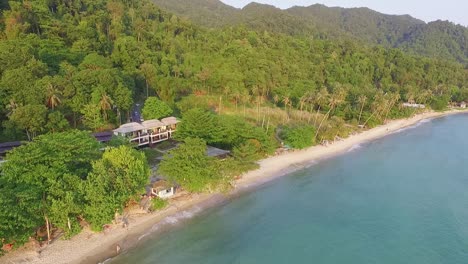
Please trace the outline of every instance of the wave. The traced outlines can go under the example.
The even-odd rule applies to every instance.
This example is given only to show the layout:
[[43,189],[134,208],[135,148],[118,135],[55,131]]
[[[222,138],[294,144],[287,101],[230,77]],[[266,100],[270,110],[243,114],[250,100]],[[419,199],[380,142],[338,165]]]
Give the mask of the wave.
[[392,132],[391,134],[395,134],[400,133],[407,130],[416,128],[424,124],[426,124],[432,122],[432,119],[430,118],[426,119],[424,119],[420,121],[413,125],[402,128]]
[[109,258],[103,261],[104,262],[99,262],[99,264],[105,264],[113,260],[113,258]]
[[138,241],[139,241],[159,230],[162,226],[167,225],[174,225],[178,224],[182,220],[186,220],[192,218],[197,214],[203,210],[200,206],[196,206],[192,208],[192,209],[179,212],[174,215],[170,216],[168,216],[163,219],[158,223],[152,226],[152,228],[147,232],[138,237]]
[[361,149],[363,147],[362,144],[356,144],[352,146],[347,152],[352,152],[356,150]]
[[421,124],[428,123],[432,122],[432,119],[428,118],[429,119],[424,119],[419,122],[417,122]]

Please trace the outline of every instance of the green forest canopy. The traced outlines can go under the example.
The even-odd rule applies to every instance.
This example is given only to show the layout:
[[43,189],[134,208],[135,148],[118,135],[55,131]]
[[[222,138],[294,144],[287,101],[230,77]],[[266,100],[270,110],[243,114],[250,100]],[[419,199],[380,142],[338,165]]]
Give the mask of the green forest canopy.
[[[0,119],[3,129],[2,137],[9,140],[25,138],[26,134],[33,136],[63,127],[63,125],[43,125],[51,122],[50,113],[57,112],[73,127],[103,130],[110,128],[125,120],[133,103],[145,97],[147,87],[151,95],[171,104],[190,94],[209,96],[220,94],[232,101],[253,104],[260,98],[262,105],[269,102],[281,106],[286,96],[291,106],[298,107],[306,94],[316,98],[320,90],[332,94],[337,87],[344,87],[347,93],[345,106],[352,107],[345,119],[357,119],[357,97],[362,94],[369,98],[363,112],[370,112],[373,99],[378,92],[399,94],[402,101],[415,98],[425,101],[443,96],[445,101],[466,99],[467,72],[461,64],[409,55],[395,49],[369,48],[352,41],[331,41],[254,32],[241,27],[214,30],[204,30],[161,10],[149,1],[137,1],[107,0],[70,2],[33,0],[35,1],[9,1],[9,8],[2,12],[0,51]],[[314,109],[326,107],[328,102],[314,101]],[[25,122],[23,117],[34,113],[35,117]],[[59,124],[64,124],[56,116],[53,120]]]
[[381,45],[387,48],[399,48],[410,53],[426,56],[458,61],[468,66],[468,28],[445,21],[436,21],[427,23],[407,15],[386,15],[367,8],[351,8],[329,7],[319,4],[312,5],[307,7],[295,6],[284,10],[265,4],[251,3],[240,10],[225,4],[218,0],[153,0],[156,4],[169,11],[191,20],[195,23],[211,28],[218,28],[236,25],[244,25],[250,29],[260,32],[266,31],[296,36],[308,36],[320,39],[353,39],[369,45]]

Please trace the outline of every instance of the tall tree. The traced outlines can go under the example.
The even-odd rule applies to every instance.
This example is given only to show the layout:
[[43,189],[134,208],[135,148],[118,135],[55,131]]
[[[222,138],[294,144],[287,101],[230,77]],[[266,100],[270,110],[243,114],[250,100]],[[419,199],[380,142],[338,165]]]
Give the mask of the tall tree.
[[[60,228],[70,235],[80,230],[78,219],[82,212],[83,199],[80,193],[82,182],[86,177],[91,168],[90,162],[99,157],[99,143],[86,132],[71,131],[63,133],[49,134],[36,137],[32,142],[15,149],[7,155],[8,162],[2,165],[2,174],[0,178],[0,193],[6,194],[0,199],[5,206],[0,211],[0,218],[2,222],[0,226],[0,237],[8,243],[15,242],[20,243],[25,242],[27,236],[31,236],[36,228],[43,226],[47,227],[49,239],[51,226],[55,226]],[[10,206],[16,203],[16,207]]]
[[90,222],[93,230],[102,230],[103,225],[112,221],[116,212],[121,212],[129,200],[133,199],[137,200],[145,192],[144,187],[149,182],[150,170],[144,154],[128,146],[119,146],[121,147],[107,149],[100,160],[95,161],[91,172],[88,176],[84,188],[84,193],[87,204],[85,210],[85,219]]
[[173,111],[169,105],[155,97],[150,97],[148,98],[147,98],[143,107],[142,112],[143,117],[147,120],[154,119],[158,119],[170,116],[173,112]]

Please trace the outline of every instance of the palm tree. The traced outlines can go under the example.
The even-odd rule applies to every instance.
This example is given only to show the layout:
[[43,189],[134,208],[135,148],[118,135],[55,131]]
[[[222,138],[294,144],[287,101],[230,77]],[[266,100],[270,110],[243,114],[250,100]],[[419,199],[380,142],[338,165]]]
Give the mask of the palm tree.
[[10,116],[19,106],[14,99],[10,99],[8,105],[7,103],[6,107],[8,111],[7,116]]
[[358,98],[357,102],[361,105],[360,109],[359,120],[358,118],[358,123],[359,125],[361,120],[363,109],[364,108],[366,101],[367,103],[367,97],[364,95],[360,95]]
[[318,118],[322,105],[326,103],[328,100],[329,94],[327,89],[326,88],[322,88],[316,95],[315,100],[315,104],[319,105],[318,106],[318,107],[316,115],[314,122],[314,126],[318,125],[317,124]]
[[312,112],[314,107],[315,101],[315,96],[313,92],[309,92],[307,95],[306,102],[309,103],[310,108],[310,112],[308,120],[309,125],[312,117]]
[[393,93],[395,94],[390,94],[389,97],[390,97],[388,101],[388,108],[387,108],[384,120],[384,124],[386,122],[388,115],[389,114],[391,110],[394,106],[401,98],[401,97],[399,93]]
[[236,113],[238,109],[238,103],[242,95],[241,94],[239,91],[240,90],[236,90],[233,95],[233,96],[235,100],[236,108]]
[[280,100],[279,96],[276,94],[275,94],[273,98],[273,100],[275,104],[276,106],[277,104]]
[[246,106],[247,102],[249,102],[251,98],[250,94],[248,92],[244,92],[241,96],[241,100],[243,104],[243,111],[245,117],[246,114]]
[[372,112],[371,116],[364,122],[363,127],[365,127],[372,117],[384,110],[386,106],[386,102],[384,96],[384,95],[381,91],[375,94],[373,102],[371,106]]
[[307,99],[306,95],[305,95],[301,97],[299,101],[300,112],[301,116],[300,114],[300,120],[302,120],[303,116],[303,109]]
[[324,117],[321,122],[318,128],[316,133],[315,138],[317,138],[324,121],[327,119],[332,111],[345,100],[346,96],[346,91],[342,88],[338,88],[331,96],[329,102],[329,110]]
[[107,120],[107,111],[109,111],[112,107],[113,102],[111,98],[105,93],[103,93],[99,102],[99,106],[103,114],[103,117],[106,122]]
[[61,104],[61,100],[62,92],[56,88],[53,84],[49,83],[47,87],[46,93],[47,97],[47,106],[51,108],[52,110],[56,107]]
[[288,105],[290,104],[290,100],[288,96],[284,96],[282,101],[285,106],[286,116],[287,119],[285,120],[289,120],[289,114],[287,110]]

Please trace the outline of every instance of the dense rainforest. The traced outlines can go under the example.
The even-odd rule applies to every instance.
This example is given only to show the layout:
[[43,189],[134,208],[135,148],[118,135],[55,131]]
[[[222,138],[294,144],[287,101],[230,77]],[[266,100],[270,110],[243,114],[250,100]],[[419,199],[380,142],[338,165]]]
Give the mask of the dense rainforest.
[[370,48],[349,40],[337,41],[320,40],[304,37],[294,37],[265,32],[251,31],[242,26],[217,30],[206,30],[161,10],[149,1],[39,1],[11,1],[2,14],[0,50],[0,117],[3,140],[21,139],[50,131],[61,131],[71,128],[85,128],[96,131],[109,129],[126,120],[133,103],[142,101],[148,92],[174,106],[177,101],[181,111],[194,101],[201,102],[200,98],[193,100],[196,96],[215,100],[217,108],[219,96],[232,105],[245,104],[252,106],[274,105],[304,110],[305,101],[314,110],[329,110],[332,97],[338,94],[344,102],[330,108],[342,109],[329,113],[347,121],[358,120],[361,104],[357,99],[364,96],[368,99],[362,106],[365,115],[375,109],[374,98],[390,101],[390,93],[404,101],[418,99],[422,102],[438,100],[466,100],[467,71],[460,64],[405,54],[397,49]]
[[297,6],[283,10],[264,4],[252,3],[239,10],[227,5],[218,0],[154,0],[154,2],[163,8],[183,17],[188,18],[198,24],[212,28],[216,28],[242,24],[253,30],[261,31],[267,31],[292,35],[305,35],[316,38],[327,39],[342,39],[350,38],[371,45],[381,45],[387,48],[399,48],[407,52],[419,55],[459,61],[465,65],[468,65],[468,29],[461,25],[456,25],[447,21],[437,21],[426,23],[407,15],[398,16],[382,14],[366,8],[351,8],[329,7],[318,4],[306,7]]
[[[0,175],[0,243],[24,244],[34,233],[55,232],[60,229],[67,238],[77,233],[87,223],[95,230],[100,230],[133,199],[138,200],[151,174],[145,155],[122,142],[101,152],[102,148],[87,131],[108,131],[129,120],[130,112],[136,103],[144,104],[143,115],[153,118],[173,114],[182,119],[175,138],[183,143],[164,157],[159,167],[159,173],[180,183],[187,190],[195,192],[216,190],[218,185],[229,186],[230,181],[244,171],[255,167],[255,161],[272,153],[282,143],[293,148],[302,148],[383,123],[387,120],[413,114],[417,110],[401,107],[402,102],[424,103],[436,110],[447,108],[448,103],[468,100],[468,73],[461,63],[414,55],[380,46],[369,47],[351,39],[330,40],[303,35],[290,35],[266,30],[258,31],[242,25],[217,29],[206,29],[162,10],[148,0],[87,0],[75,1],[53,0],[2,1],[0,44],[0,142],[15,140],[32,141],[8,154]],[[232,157],[222,162],[206,156],[206,143],[232,151]]]

